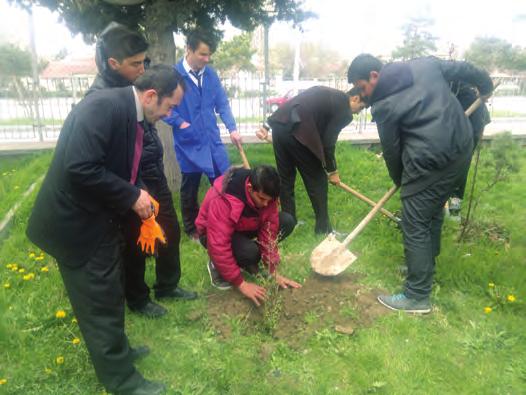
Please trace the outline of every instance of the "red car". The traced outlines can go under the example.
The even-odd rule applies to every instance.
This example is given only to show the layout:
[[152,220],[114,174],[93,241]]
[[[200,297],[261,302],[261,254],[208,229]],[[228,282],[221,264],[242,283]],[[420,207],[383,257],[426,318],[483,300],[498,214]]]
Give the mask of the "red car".
[[[296,96],[295,90],[292,89],[288,91],[282,96],[274,97],[266,99],[267,108],[272,112],[276,111],[279,107],[289,100]],[[299,93],[303,90],[299,90],[298,93]]]

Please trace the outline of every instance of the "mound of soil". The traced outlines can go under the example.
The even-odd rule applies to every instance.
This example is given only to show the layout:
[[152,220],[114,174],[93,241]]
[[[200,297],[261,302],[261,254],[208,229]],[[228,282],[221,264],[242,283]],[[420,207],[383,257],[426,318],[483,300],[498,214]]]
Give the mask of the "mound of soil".
[[[305,281],[302,288],[281,290],[282,308],[275,328],[271,333],[274,338],[281,339],[292,345],[299,345],[316,332],[326,328],[345,334],[352,334],[358,328],[369,325],[377,317],[389,312],[377,302],[376,297],[383,290],[371,290],[360,284],[360,275],[356,274],[345,273],[335,277],[325,277],[314,275]],[[220,337],[230,338],[234,321],[241,322],[242,330],[249,332],[264,331],[264,314],[263,307],[257,307],[235,290],[228,291],[218,291],[209,295],[208,306],[208,318]]]

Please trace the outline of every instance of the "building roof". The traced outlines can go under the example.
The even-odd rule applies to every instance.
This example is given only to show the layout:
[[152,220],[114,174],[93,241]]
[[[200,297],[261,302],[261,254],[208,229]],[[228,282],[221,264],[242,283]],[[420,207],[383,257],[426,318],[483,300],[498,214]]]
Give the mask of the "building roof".
[[94,58],[85,58],[81,59],[66,59],[55,61],[50,61],[40,75],[40,78],[61,78],[70,77],[74,75],[79,76],[92,76],[97,74],[97,69]]

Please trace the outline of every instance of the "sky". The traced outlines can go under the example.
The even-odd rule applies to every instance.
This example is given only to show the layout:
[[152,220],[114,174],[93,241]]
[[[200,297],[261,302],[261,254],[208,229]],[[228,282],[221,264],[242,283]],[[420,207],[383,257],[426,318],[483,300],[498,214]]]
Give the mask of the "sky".
[[[515,45],[526,47],[526,0],[501,0],[497,2],[483,2],[479,0],[378,0],[374,1],[330,0],[305,0],[305,9],[315,12],[319,17],[303,23],[303,33],[294,30],[289,23],[277,23],[272,26],[270,32],[270,45],[287,40],[291,42],[298,39],[310,42],[317,42],[339,51],[342,56],[350,59],[361,52],[368,52],[378,55],[387,55],[398,45],[402,43],[402,26],[412,17],[424,16],[434,19],[434,25],[429,29],[438,39],[438,51],[446,52],[452,42],[462,53],[477,36],[488,37],[493,36],[501,38]],[[59,17],[44,8],[34,7],[34,14],[37,51],[40,57],[51,58],[65,47],[72,57],[84,57],[92,55],[94,51],[93,47],[85,44],[80,35],[73,37],[66,27],[59,22]],[[0,13],[2,20],[0,27],[0,41],[14,42],[24,47],[29,45],[28,18],[25,12],[11,5],[5,0],[0,0]],[[225,37],[229,38],[238,31],[227,25]]]

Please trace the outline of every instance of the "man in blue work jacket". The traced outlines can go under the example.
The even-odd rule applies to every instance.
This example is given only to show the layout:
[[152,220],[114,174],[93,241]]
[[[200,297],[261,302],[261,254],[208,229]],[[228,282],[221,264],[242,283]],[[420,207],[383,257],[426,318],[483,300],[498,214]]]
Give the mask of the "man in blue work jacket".
[[218,113],[229,132],[232,143],[237,145],[241,140],[226,94],[214,69],[207,65],[215,48],[215,42],[200,31],[195,31],[187,36],[187,47],[186,56],[173,67],[185,78],[186,90],[182,103],[173,109],[172,114],[164,119],[173,129],[175,151],[182,175],[180,194],[181,211],[183,222],[184,230],[191,238],[198,239],[194,222],[199,212],[198,195],[198,190],[202,174],[206,175],[211,183],[227,169],[230,165],[226,150],[221,140],[216,115]]

